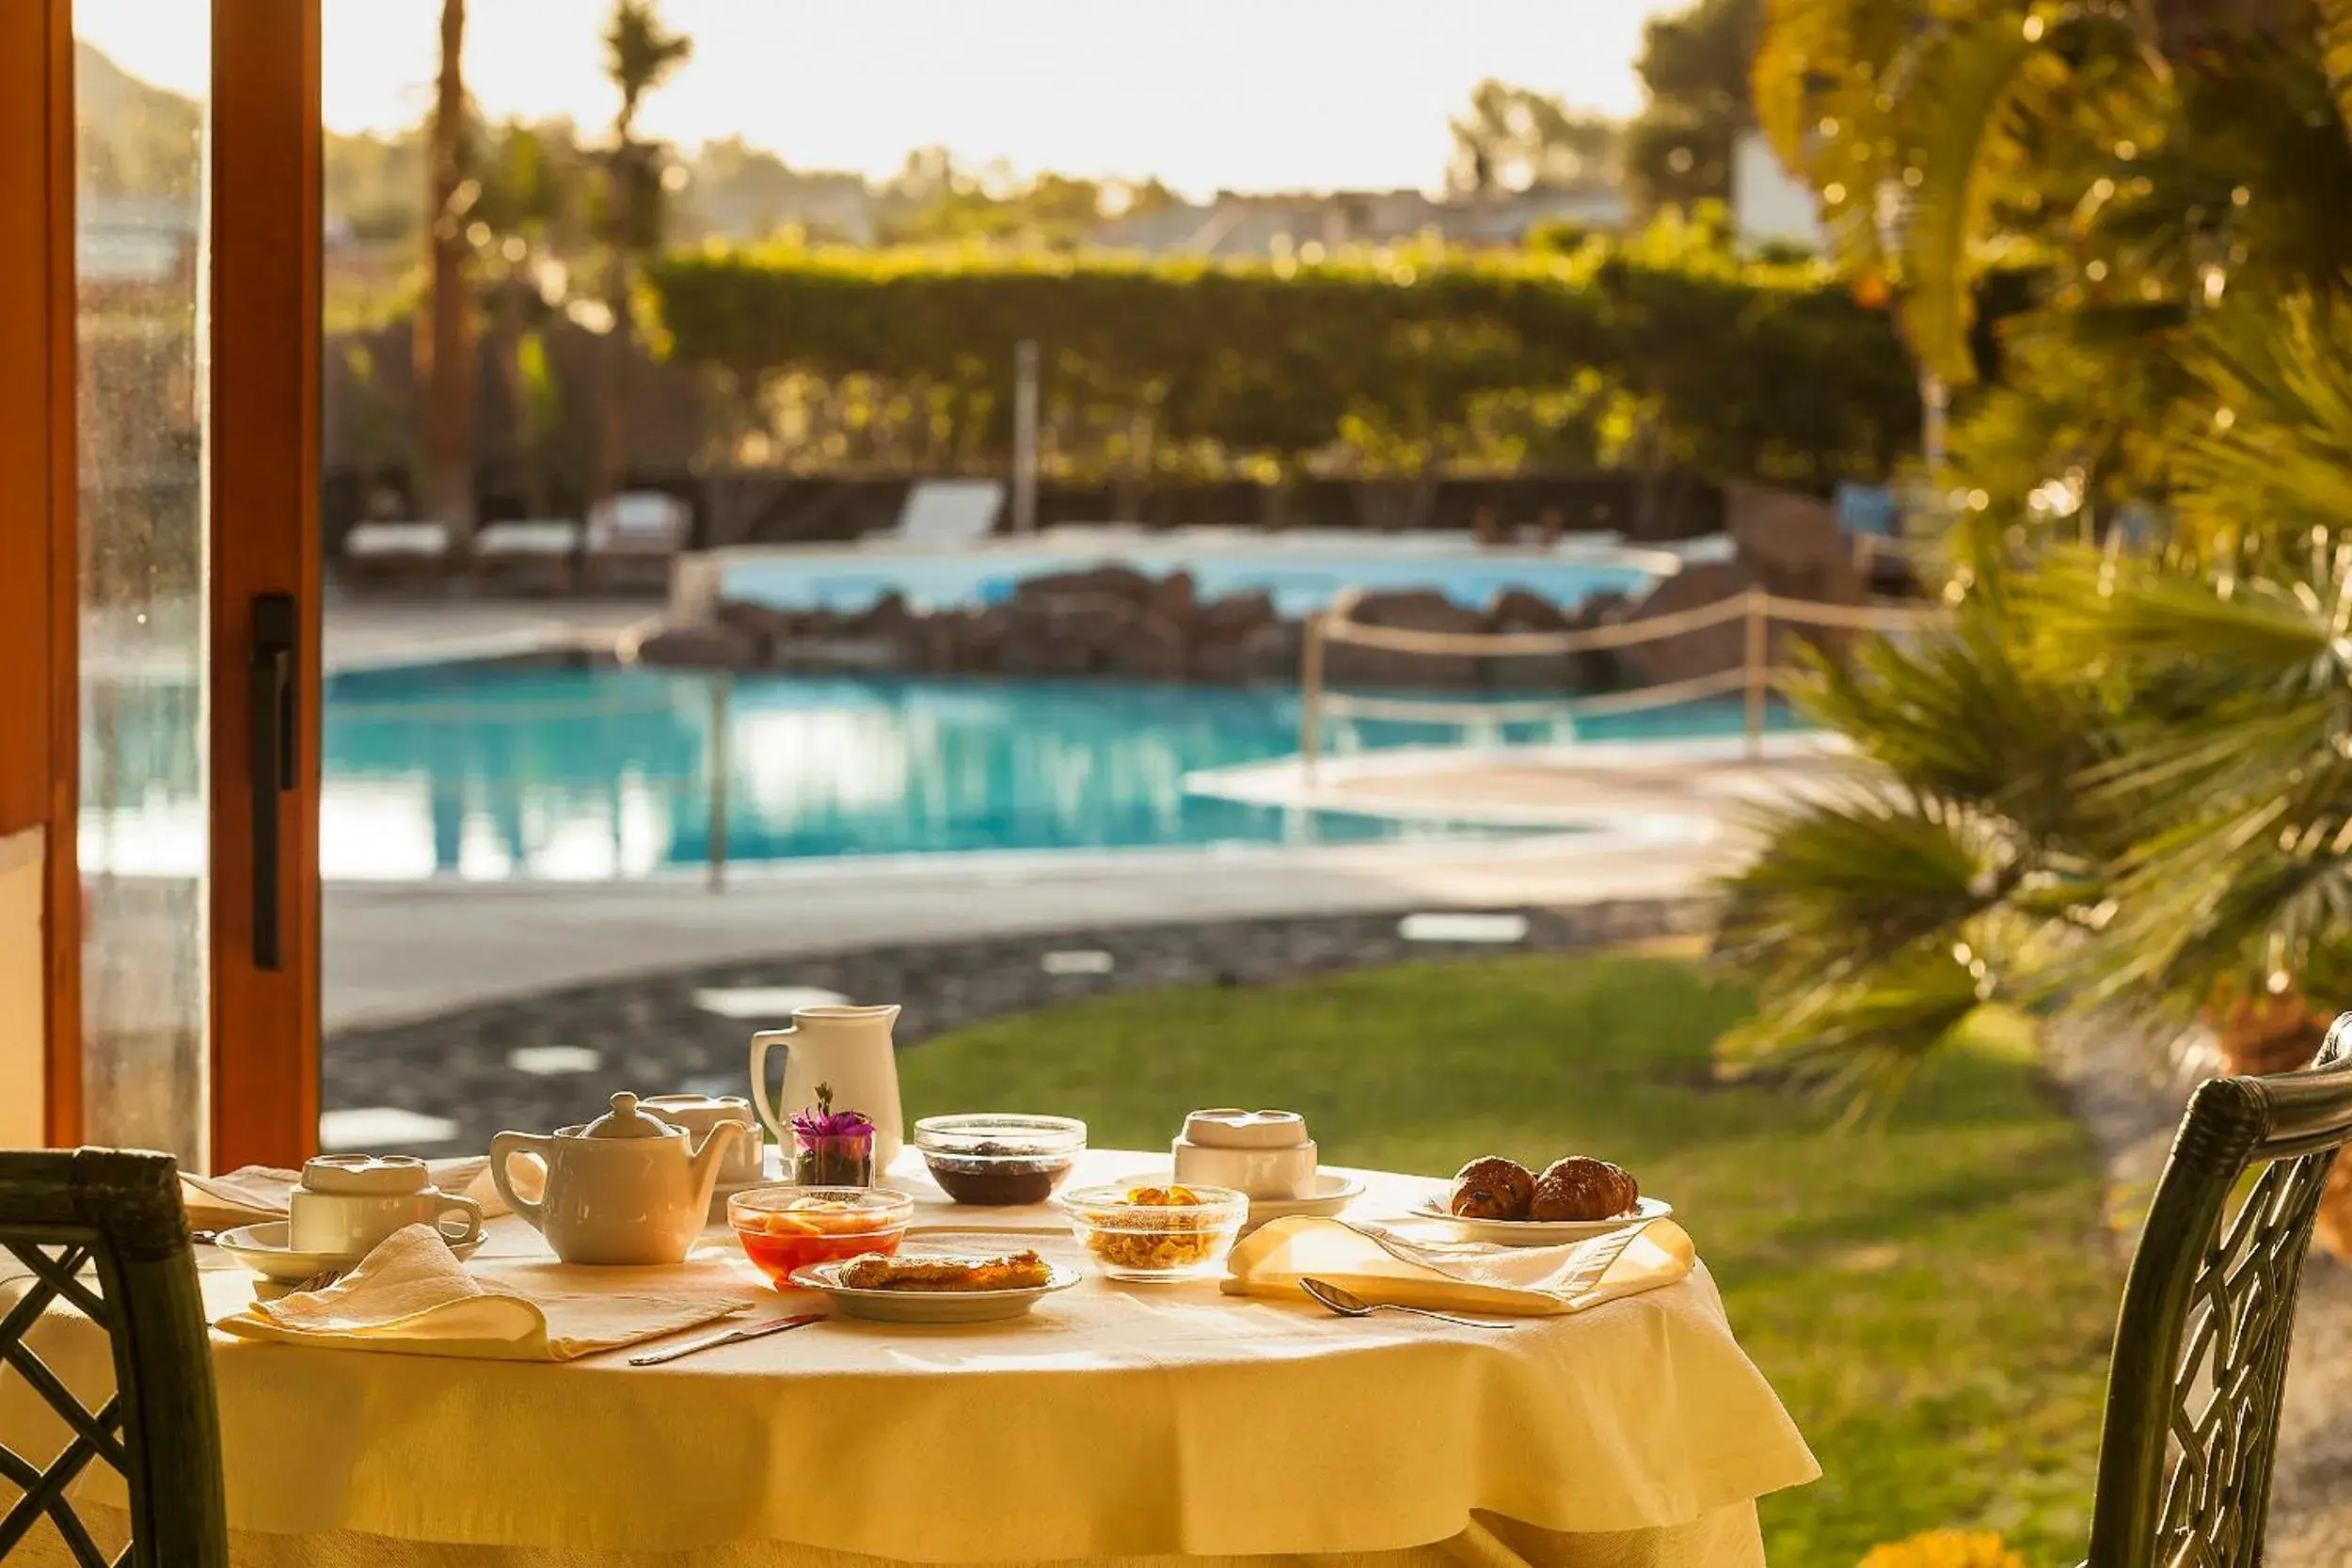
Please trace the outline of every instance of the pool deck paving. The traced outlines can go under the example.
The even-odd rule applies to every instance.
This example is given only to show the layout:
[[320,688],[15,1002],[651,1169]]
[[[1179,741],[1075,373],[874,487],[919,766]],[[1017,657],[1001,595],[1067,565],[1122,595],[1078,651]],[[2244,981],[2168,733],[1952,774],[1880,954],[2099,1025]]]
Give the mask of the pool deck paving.
[[1729,832],[1697,841],[1595,843],[1595,835],[1553,835],[1466,845],[1403,844],[1327,849],[1147,850],[1113,854],[978,854],[822,863],[740,876],[720,893],[686,879],[604,883],[329,883],[325,892],[325,1023],[328,1030],[397,1022],[588,982],[732,959],[839,952],[862,946],[1110,927],[1383,911],[1552,907],[1685,894],[1739,862],[1738,836]]

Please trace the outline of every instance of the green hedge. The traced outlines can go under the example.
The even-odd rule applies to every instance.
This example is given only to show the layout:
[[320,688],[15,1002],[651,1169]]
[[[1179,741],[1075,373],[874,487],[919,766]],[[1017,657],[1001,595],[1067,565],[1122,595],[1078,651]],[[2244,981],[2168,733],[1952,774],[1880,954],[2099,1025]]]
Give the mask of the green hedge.
[[1704,230],[1673,228],[1626,242],[1591,240],[1565,253],[1372,252],[1312,263],[1240,264],[1089,255],[781,248],[673,253],[646,273],[669,351],[714,372],[744,437],[772,459],[816,466],[903,453],[935,463],[988,465],[1008,450],[1013,345],[1027,337],[1044,347],[1050,459],[1061,471],[1510,471],[1522,467],[1692,467],[1712,479],[1762,478],[1823,486],[1840,477],[1880,478],[1916,443],[1914,372],[1883,313],[1866,309],[1813,264],[1738,260]]

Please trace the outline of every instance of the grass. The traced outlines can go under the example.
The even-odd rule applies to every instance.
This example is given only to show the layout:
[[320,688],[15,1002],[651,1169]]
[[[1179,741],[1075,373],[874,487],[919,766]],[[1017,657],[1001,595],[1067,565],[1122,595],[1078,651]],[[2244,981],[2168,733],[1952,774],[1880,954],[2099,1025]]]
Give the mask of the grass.
[[2105,1360],[2121,1276],[2100,1222],[2102,1182],[2093,1153],[2016,1041],[1981,1040],[1930,1065],[1887,1127],[1840,1134],[1829,1110],[1764,1089],[1716,1085],[1708,1075],[1710,1041],[1747,1010],[1747,997],[1689,960],[1619,956],[1571,959],[1520,957],[1376,970],[1269,989],[1178,990],[1109,997],[973,1027],[914,1049],[902,1061],[911,1113],[1009,1107],[1081,1115],[1102,1147],[1163,1148],[1186,1109],[1210,1103],[1278,1104],[1306,1113],[1328,1162],[1438,1175],[1487,1151],[1535,1164],[1575,1150],[1615,1158],[1678,1207],[1723,1291],[1734,1328],[1804,1431],[1826,1473],[1814,1486],[1766,1499],[1762,1514],[1774,1568],[1851,1568],[1871,1545],[1944,1525],[1999,1529],[2035,1568],[2077,1562],[2086,1528]]

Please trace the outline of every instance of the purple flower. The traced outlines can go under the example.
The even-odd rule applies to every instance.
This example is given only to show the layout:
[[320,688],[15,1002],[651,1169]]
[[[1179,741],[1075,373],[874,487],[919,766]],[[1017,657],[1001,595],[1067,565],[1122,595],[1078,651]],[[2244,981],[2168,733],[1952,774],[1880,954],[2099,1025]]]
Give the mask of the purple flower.
[[835,1112],[833,1108],[833,1092],[829,1084],[819,1084],[817,1088],[817,1103],[793,1115],[790,1119],[796,1137],[804,1142],[833,1139],[872,1138],[876,1125],[865,1113],[854,1111]]

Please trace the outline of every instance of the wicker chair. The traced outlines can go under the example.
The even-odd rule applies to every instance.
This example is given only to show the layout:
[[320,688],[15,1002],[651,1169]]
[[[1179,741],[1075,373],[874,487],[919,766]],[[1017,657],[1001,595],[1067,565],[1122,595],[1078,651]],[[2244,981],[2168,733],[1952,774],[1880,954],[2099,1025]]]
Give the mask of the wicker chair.
[[2177,1135],[2129,1272],[2113,1353],[2087,1568],[2252,1568],[2261,1562],[2296,1295],[2319,1203],[2340,1148],[2352,1141],[2352,1012],[2338,1018],[2311,1069],[2270,1076],[2221,1078],[2198,1088]]
[[[77,1150],[0,1152],[0,1277],[15,1276],[0,1297],[23,1290],[0,1321],[0,1375],[20,1378],[58,1417],[68,1440],[44,1465],[0,1446],[0,1479],[20,1494],[0,1517],[0,1559],[7,1559],[45,1515],[82,1568],[126,1562],[136,1568],[226,1568],[228,1553],[219,1435],[206,1325],[174,1160],[158,1153],[88,1148]],[[106,1329],[112,1345],[115,1391],[95,1412],[86,1407],[30,1347],[27,1332],[54,1301],[78,1310]],[[67,1497],[72,1484],[97,1460],[112,1465],[124,1478],[130,1500],[130,1545],[114,1559],[100,1549]]]

